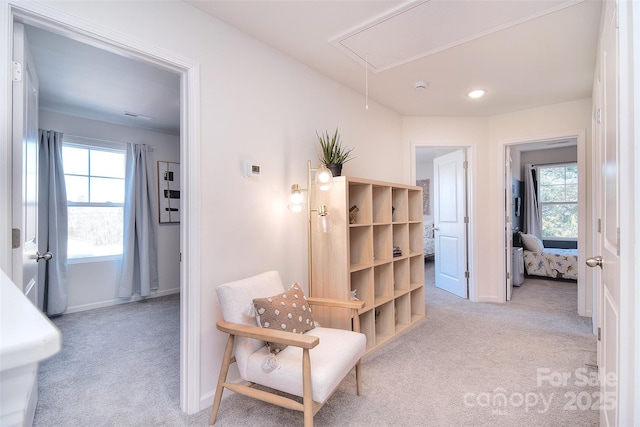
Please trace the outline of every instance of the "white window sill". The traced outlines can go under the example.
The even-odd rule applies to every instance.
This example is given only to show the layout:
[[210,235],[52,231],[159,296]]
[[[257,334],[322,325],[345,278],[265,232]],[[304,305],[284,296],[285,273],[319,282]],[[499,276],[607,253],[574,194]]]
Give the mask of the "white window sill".
[[68,265],[75,264],[95,263],[102,262],[119,261],[122,259],[122,255],[109,255],[105,256],[92,256],[88,257],[70,258],[68,260]]

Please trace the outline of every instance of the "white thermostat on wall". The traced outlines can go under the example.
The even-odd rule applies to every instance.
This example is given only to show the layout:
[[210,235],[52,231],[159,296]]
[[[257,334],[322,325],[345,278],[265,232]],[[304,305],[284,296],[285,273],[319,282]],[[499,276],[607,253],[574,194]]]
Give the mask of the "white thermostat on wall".
[[261,179],[261,166],[249,160],[245,160],[244,163],[244,175],[246,178],[258,180]]

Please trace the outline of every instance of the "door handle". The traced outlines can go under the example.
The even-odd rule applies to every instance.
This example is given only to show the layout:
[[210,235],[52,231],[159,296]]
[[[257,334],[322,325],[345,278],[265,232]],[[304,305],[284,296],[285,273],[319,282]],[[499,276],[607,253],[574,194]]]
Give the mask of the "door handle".
[[602,267],[603,260],[602,256],[597,256],[589,258],[586,261],[586,265],[592,268],[597,267],[603,268]]
[[39,252],[36,252],[36,261],[38,262],[43,259],[46,261],[48,261],[52,259],[53,257],[52,253],[48,251],[41,255]]

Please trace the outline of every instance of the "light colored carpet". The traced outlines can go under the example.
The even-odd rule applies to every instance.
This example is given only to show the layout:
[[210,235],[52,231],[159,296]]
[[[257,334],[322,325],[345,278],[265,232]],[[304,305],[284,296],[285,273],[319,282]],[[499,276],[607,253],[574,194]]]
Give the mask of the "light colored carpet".
[[[364,396],[355,395],[355,379],[351,373],[313,419],[318,426],[597,426],[599,419],[595,381],[585,386],[580,376],[595,376],[596,342],[591,332],[591,321],[576,315],[576,284],[527,279],[523,286],[514,290],[513,300],[506,304],[471,303],[434,287],[432,276],[432,262],[426,262],[427,317],[419,325],[370,356],[364,363]],[[179,309],[177,297],[166,297],[147,302],[68,315],[54,320],[63,332],[63,351],[41,366],[40,399],[34,426],[203,426],[208,424],[209,409],[188,417],[179,411]],[[233,394],[223,401],[216,426],[294,426],[303,424],[302,414]],[[568,380],[553,382],[564,375]]]

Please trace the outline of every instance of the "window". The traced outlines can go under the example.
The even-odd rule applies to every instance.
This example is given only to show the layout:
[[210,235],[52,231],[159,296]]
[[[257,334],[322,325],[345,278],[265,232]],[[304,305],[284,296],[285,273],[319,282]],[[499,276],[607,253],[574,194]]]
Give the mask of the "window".
[[576,163],[558,165],[538,166],[538,190],[540,214],[542,225],[542,238],[552,240],[575,240],[578,236],[578,168]]
[[68,204],[68,257],[72,259],[105,256],[121,255],[123,246],[123,225],[125,178],[125,150],[73,144],[64,142],[62,153]]

